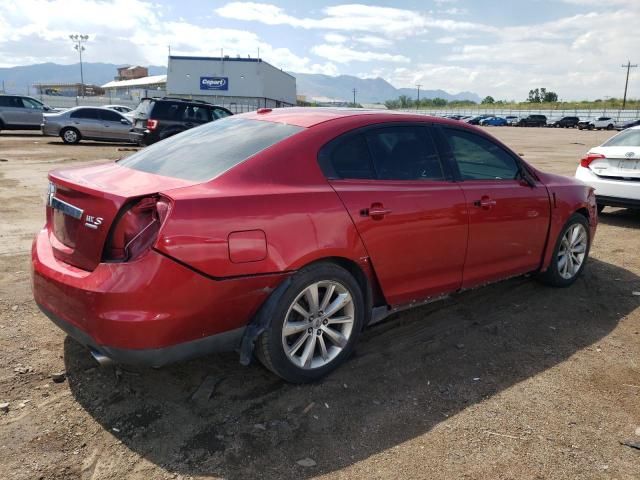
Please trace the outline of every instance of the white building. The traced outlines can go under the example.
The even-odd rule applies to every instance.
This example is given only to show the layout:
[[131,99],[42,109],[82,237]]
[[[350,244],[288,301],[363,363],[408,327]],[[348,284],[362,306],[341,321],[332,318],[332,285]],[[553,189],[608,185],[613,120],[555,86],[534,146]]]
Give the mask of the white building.
[[156,75],[127,80],[115,80],[101,86],[105,91],[105,96],[112,98],[131,100],[139,101],[142,98],[150,96],[164,96],[166,91],[167,75]]
[[166,90],[168,95],[198,99],[225,106],[236,112],[251,110],[262,107],[275,107],[292,106],[296,104],[296,81],[294,77],[262,60],[257,58],[205,57],[181,56],[169,56]]

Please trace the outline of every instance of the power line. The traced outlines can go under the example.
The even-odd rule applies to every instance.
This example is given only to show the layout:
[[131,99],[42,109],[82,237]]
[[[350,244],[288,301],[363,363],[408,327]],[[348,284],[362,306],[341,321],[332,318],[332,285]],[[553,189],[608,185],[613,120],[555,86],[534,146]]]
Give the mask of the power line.
[[637,68],[638,66],[637,64],[633,65],[632,66],[630,62],[628,59],[628,63],[626,65],[622,65],[622,68],[626,68],[627,69],[625,86],[624,92],[622,109],[625,109],[628,85],[630,70],[632,68]]

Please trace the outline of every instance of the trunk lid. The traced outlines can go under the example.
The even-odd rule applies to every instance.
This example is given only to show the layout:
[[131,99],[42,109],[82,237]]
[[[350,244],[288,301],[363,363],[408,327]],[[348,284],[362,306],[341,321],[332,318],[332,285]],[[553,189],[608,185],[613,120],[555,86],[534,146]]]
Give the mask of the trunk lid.
[[85,270],[93,270],[101,261],[103,250],[111,228],[121,209],[134,199],[173,189],[192,185],[198,183],[139,171],[111,163],[73,169],[56,170],[49,173],[50,184],[47,200],[47,228],[54,255],[60,260]]
[[597,175],[603,177],[611,177],[624,180],[626,179],[634,181],[640,180],[640,146],[613,146],[609,147],[595,148],[589,153],[605,155],[605,158],[597,159],[591,162],[589,168]]

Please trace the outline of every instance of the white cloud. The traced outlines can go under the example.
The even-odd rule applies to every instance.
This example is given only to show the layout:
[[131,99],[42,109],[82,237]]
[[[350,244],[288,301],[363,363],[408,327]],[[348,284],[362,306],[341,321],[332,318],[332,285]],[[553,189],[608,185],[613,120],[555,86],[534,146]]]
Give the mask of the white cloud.
[[324,16],[319,18],[297,17],[288,14],[281,8],[271,4],[250,2],[231,2],[215,10],[218,15],[227,18],[246,21],[255,21],[271,25],[288,25],[296,28],[347,31],[363,31],[376,33],[395,38],[405,38],[411,35],[426,33],[427,29],[432,27],[449,31],[496,31],[493,27],[481,24],[439,19],[417,11],[390,7],[383,7],[358,4],[346,4],[327,7],[323,10]]
[[364,62],[377,61],[385,62],[406,63],[410,62],[409,58],[405,56],[386,53],[366,51],[358,51],[341,45],[333,44],[322,44],[313,47],[311,50],[314,54],[338,63],[348,63],[356,61]]
[[[234,29],[196,26],[183,20],[169,21],[165,20],[162,6],[139,0],[21,0],[14,3],[0,2],[0,66],[10,66],[49,61],[61,63],[73,63],[77,61],[77,56],[68,37],[69,33],[84,33],[90,36],[84,56],[86,61],[151,64],[166,65],[167,46],[171,45],[172,53],[211,56],[219,55],[221,47],[227,55],[256,56],[259,47],[261,57],[280,68],[302,72],[336,74],[338,69],[333,62],[316,63],[307,57],[295,54],[289,48],[272,46],[253,32]],[[201,39],[215,39],[215,46],[203,41]]]

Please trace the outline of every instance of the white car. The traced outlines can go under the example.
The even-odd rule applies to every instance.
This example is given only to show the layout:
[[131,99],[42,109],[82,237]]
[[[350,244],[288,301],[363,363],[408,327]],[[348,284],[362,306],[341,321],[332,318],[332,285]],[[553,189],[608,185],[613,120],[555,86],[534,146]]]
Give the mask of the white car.
[[617,127],[617,122],[613,117],[602,116],[591,122],[594,128],[599,130],[602,129],[612,130]]
[[512,126],[513,126],[517,125],[520,119],[520,117],[519,116],[511,115],[507,115],[505,118],[507,122],[507,125]]
[[579,179],[594,188],[599,212],[606,206],[629,208],[640,208],[640,125],[625,130],[612,137],[600,146],[592,148],[580,162],[575,175]]
[[122,105],[105,105],[104,108],[108,108],[119,112],[123,114],[125,114],[133,111],[134,110],[130,107]]

